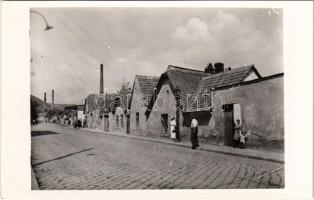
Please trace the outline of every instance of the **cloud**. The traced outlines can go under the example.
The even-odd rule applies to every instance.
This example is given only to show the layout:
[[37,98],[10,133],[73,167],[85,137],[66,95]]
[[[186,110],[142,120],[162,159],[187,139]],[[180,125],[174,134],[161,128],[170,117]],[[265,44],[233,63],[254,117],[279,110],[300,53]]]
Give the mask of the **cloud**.
[[270,74],[273,72],[280,72],[280,63],[277,64],[278,68],[274,67],[274,63],[277,58],[281,56],[280,51],[278,52],[278,47],[280,50],[280,42],[273,41],[265,36],[262,31],[258,29],[256,24],[251,20],[241,19],[233,14],[220,11],[211,19],[205,22],[195,17],[188,19],[185,25],[176,27],[172,37],[175,48],[171,51],[177,51],[181,52],[185,59],[184,64],[188,66],[197,66],[201,69],[209,62],[223,62],[229,66],[234,67],[243,65],[254,64],[260,68],[263,74]]
[[208,27],[206,23],[202,22],[199,18],[195,17],[193,17],[188,20],[185,26],[182,26],[176,27],[175,31],[173,34],[174,41],[178,43],[177,44],[186,46],[187,45],[196,45],[209,42],[210,37]]
[[31,77],[32,83],[32,94],[39,96],[53,88],[58,96],[56,101],[62,103],[78,103],[89,94],[99,92],[99,64],[104,63],[104,86],[108,88],[108,92],[114,92],[122,86],[124,76],[131,86],[136,74],[158,76],[165,71],[168,65],[175,65],[203,70],[208,62],[224,62],[226,66],[236,67],[241,65],[254,64],[263,76],[282,72],[282,20],[279,14],[268,15],[267,9],[180,9],[175,10],[171,9],[147,9],[125,8],[121,9],[101,8],[97,9],[85,8],[68,9],[58,8],[53,9],[49,8],[40,10],[54,27],[51,31],[42,32],[42,21],[35,16],[31,16],[31,52],[32,56],[31,71],[35,71],[35,75]]

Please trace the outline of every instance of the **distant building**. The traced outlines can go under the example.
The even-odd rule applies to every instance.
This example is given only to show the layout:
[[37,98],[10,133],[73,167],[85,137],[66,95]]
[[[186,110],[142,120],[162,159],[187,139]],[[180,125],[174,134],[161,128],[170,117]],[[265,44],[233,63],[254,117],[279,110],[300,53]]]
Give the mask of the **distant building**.
[[64,108],[64,111],[61,117],[61,123],[68,124],[68,120],[70,120],[70,124],[72,124],[75,120],[79,119],[83,120],[84,116],[84,105],[73,105],[69,106],[65,106]]
[[95,128],[107,131],[121,132],[126,133],[127,131],[127,121],[129,113],[128,112],[128,102],[130,98],[131,94],[131,89],[124,85],[120,89],[117,93],[109,94],[89,94],[85,100],[85,108],[84,112],[87,117],[87,123],[89,128]]

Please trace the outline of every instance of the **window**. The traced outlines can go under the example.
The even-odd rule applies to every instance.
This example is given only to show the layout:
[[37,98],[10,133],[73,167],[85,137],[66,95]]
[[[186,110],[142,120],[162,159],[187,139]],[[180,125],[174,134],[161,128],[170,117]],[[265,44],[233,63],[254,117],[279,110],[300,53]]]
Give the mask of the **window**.
[[120,97],[116,97],[114,100],[113,104],[114,108],[115,109],[120,106],[121,106],[121,98]]
[[138,129],[139,125],[139,112],[136,112],[136,126]]
[[120,116],[116,115],[116,126],[118,129],[119,125],[119,117]]
[[123,116],[121,113],[120,118],[121,126],[123,129],[124,125]]

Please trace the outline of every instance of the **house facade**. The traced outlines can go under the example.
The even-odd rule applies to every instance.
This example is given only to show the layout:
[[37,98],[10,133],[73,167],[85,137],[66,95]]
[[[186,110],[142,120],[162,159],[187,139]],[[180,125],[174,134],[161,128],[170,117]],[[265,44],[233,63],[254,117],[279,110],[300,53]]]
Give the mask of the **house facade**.
[[147,131],[147,125],[146,121],[147,119],[145,113],[147,109],[147,105],[149,101],[154,95],[154,93],[159,77],[151,76],[146,76],[136,75],[134,81],[130,100],[129,105],[130,121],[129,119],[130,125],[130,134],[143,135],[145,135]]
[[262,148],[283,151],[284,131],[283,108],[283,74],[279,74],[267,77],[262,77],[258,72],[253,65],[235,68],[235,69],[226,68],[220,63],[214,67],[209,66],[203,71],[191,70],[173,66],[169,66],[166,72],[162,74],[157,84],[157,97],[149,102],[148,109],[146,112],[147,122],[147,128],[146,135],[154,137],[170,137],[170,130],[169,123],[171,115],[176,118],[178,127],[179,135],[181,140],[188,140],[190,135],[190,124],[192,119],[195,118],[199,121],[199,138],[201,142],[209,143],[228,146],[232,145],[233,132],[233,126],[236,119],[240,119],[244,130],[249,134],[247,145],[253,148]]
[[[157,94],[156,98],[152,98],[149,103],[148,108],[146,112],[147,122],[147,134],[149,135],[165,137],[170,137],[170,126],[169,122],[171,117],[175,117],[180,132],[183,127],[182,124],[183,121],[182,110],[185,110],[187,106],[188,95],[192,94],[196,91],[199,81],[204,77],[209,76],[209,73],[201,71],[183,68],[169,65],[166,72],[162,74],[157,84],[156,88]],[[184,139],[185,134],[180,134]]]

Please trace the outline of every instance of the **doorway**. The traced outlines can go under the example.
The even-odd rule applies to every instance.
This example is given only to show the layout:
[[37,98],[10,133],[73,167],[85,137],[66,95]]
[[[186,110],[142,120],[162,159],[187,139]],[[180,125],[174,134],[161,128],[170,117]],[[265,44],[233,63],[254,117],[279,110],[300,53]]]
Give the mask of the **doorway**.
[[127,120],[126,133],[129,134],[130,132],[130,114],[127,115]]
[[161,136],[167,136],[168,134],[168,114],[161,114]]
[[107,131],[108,133],[109,129],[109,116],[108,115],[104,115],[104,131]]
[[225,104],[227,105],[223,105],[223,120],[224,138],[224,145],[228,146],[232,146],[233,145],[234,127],[234,109],[233,104]]

